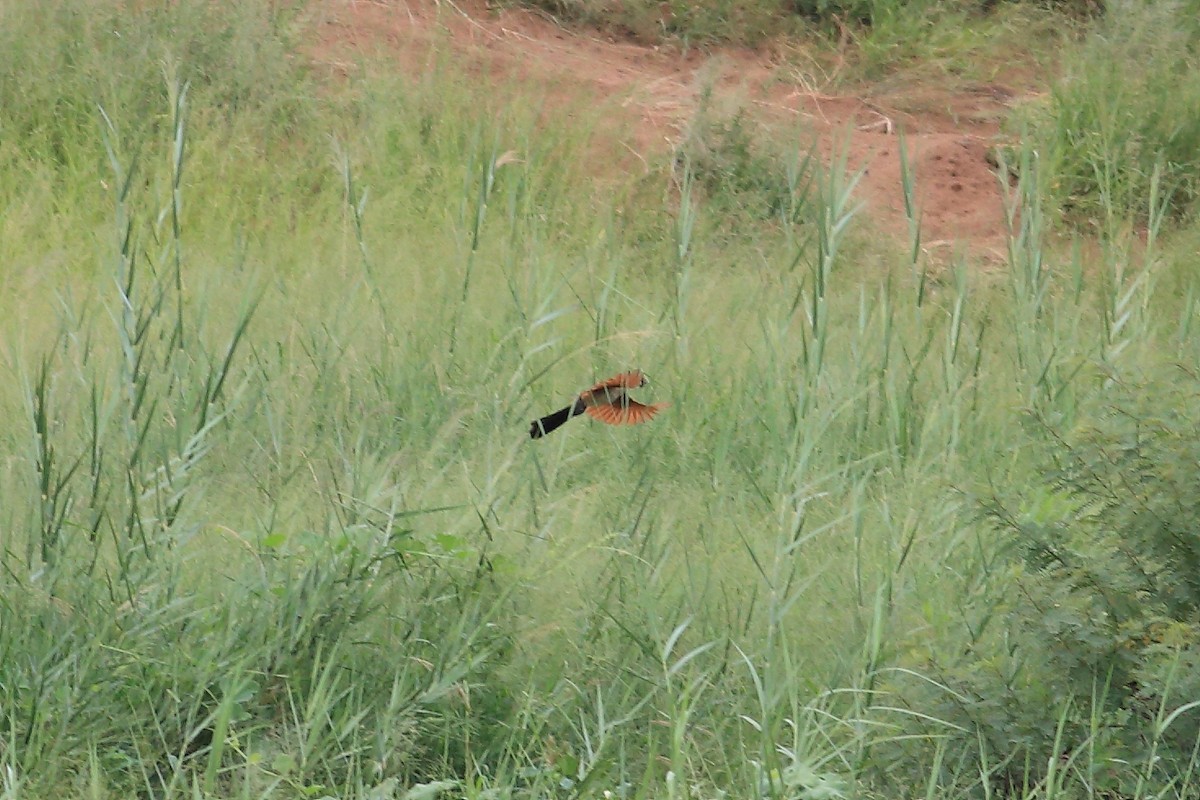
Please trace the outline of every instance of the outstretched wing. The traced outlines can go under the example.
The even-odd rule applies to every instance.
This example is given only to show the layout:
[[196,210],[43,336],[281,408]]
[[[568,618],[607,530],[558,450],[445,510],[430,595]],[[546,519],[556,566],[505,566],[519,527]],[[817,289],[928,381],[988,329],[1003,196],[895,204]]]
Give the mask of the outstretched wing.
[[639,370],[620,374],[597,384],[588,390],[581,393],[578,398],[586,407],[623,404],[627,402],[626,390],[644,385],[645,377]]
[[645,384],[645,379],[643,374],[639,369],[634,371],[622,373],[597,384],[584,394],[591,393],[601,392],[606,389],[625,388],[637,388]]
[[585,412],[594,419],[611,425],[636,424],[650,420],[660,410],[665,407],[665,403],[661,404],[645,405],[627,398],[619,404],[604,404],[588,407]]

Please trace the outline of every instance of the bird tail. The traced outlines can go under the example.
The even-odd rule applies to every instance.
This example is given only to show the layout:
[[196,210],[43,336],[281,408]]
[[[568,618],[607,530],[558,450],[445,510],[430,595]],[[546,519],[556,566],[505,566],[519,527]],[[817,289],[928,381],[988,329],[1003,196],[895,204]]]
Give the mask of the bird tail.
[[530,428],[530,437],[535,440],[552,432],[564,424],[572,417],[583,413],[585,409],[582,403],[578,399],[575,403],[534,421]]

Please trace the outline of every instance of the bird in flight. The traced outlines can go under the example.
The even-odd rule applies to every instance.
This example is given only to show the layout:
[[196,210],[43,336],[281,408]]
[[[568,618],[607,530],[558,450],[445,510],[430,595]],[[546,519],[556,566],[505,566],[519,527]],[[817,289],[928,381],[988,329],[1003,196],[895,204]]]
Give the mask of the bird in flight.
[[639,403],[628,396],[627,391],[647,384],[648,380],[644,373],[636,370],[620,374],[599,383],[578,395],[571,405],[534,421],[530,428],[530,438],[537,439],[555,430],[572,417],[585,413],[597,420],[613,425],[638,423],[650,420],[666,403],[647,405]]

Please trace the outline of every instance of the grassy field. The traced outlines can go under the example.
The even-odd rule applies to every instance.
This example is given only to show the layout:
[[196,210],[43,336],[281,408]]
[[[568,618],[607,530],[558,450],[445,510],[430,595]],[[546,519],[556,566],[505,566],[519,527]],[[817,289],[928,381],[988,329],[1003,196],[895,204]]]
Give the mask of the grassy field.
[[[765,143],[730,181],[680,159],[626,185],[588,175],[589,128],[535,125],[537,104],[497,100],[443,59],[417,82],[371,62],[332,88],[296,58],[304,17],[271,4],[186,2],[134,10],[119,2],[56,1],[36,10],[0,5],[0,315],[6,376],[0,392],[0,798],[232,797],[479,798],[1197,797],[1198,589],[1196,242],[1184,122],[1072,144],[1071,112],[1122,127],[1119,101],[1171,108],[1163,93],[1200,86],[1191,69],[1171,87],[1130,70],[1109,80],[1113,108],[1079,72],[1025,119],[1027,145],[1010,152],[1012,228],[1007,266],[930,268],[907,244],[873,242],[853,200],[854,174]],[[638,398],[672,404],[651,424],[622,430],[580,420],[536,443],[527,427],[597,379],[637,366],[653,377]],[[1081,65],[1175,17],[1117,9],[1062,58]],[[1164,42],[1156,64],[1194,65],[1194,39]]]

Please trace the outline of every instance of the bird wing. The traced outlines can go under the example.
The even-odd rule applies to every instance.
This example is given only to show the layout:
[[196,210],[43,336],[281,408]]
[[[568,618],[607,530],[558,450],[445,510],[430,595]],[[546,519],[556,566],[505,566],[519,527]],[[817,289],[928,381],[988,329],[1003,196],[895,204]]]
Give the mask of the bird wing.
[[621,404],[606,404],[591,406],[586,409],[586,413],[594,419],[611,425],[636,424],[650,420],[665,404],[645,405],[627,398]]
[[578,399],[587,407],[609,405],[619,405],[626,402],[626,389],[643,386],[645,381],[643,374],[639,371],[633,371],[619,374],[599,383],[579,395]]
[[599,382],[587,392],[592,393],[601,392],[606,389],[623,388],[638,388],[644,384],[644,377],[640,370],[635,370],[629,372],[621,373],[604,381]]
[[618,424],[616,408],[609,404],[590,406],[586,409],[586,413],[592,418],[608,424]]

